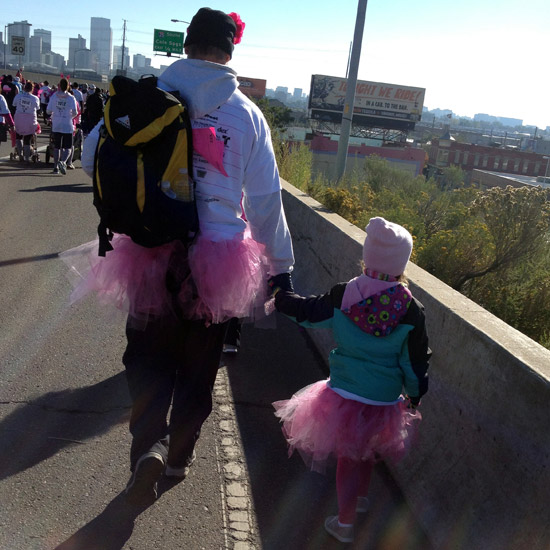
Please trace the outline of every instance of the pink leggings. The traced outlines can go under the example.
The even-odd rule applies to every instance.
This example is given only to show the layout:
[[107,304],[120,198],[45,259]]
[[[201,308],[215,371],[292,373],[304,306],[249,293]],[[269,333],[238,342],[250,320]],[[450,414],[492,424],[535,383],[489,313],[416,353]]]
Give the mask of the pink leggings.
[[336,475],[336,481],[339,512],[338,518],[341,524],[353,524],[355,520],[357,501],[358,497],[367,495],[374,463],[373,461],[357,461],[343,457],[338,459]]

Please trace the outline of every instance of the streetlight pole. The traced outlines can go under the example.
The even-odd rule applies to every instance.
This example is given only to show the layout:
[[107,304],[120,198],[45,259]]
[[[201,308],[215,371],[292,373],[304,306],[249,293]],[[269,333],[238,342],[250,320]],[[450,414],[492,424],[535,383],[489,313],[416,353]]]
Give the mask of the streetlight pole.
[[180,23],[190,24],[190,22],[185,21],[177,19],[171,19],[171,22],[175,22]]
[[550,156],[542,156],[544,157],[542,158],[547,160],[547,164],[545,172],[545,179],[544,183],[547,183],[548,172],[549,170],[550,160]]
[[345,172],[349,140],[352,122],[359,64],[367,4],[367,0],[359,0],[357,12],[355,30],[347,83],[346,94],[344,102],[339,142],[338,147],[336,163],[336,176],[338,181],[341,179]]
[[7,29],[9,25],[5,25],[4,30],[4,41],[3,39],[4,45],[4,69],[5,71],[7,66],[6,63],[6,51],[7,33]]

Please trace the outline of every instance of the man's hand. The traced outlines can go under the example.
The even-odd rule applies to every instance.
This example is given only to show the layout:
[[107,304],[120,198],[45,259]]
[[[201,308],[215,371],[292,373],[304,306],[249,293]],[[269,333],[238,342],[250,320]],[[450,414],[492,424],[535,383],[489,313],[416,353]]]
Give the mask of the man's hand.
[[408,400],[407,408],[414,410],[416,410],[420,404],[420,399],[419,397],[415,397],[405,396]]
[[278,290],[281,290],[290,292],[294,291],[291,277],[291,273],[282,273],[277,275],[273,276],[268,279],[268,284],[271,290],[272,295],[276,294]]

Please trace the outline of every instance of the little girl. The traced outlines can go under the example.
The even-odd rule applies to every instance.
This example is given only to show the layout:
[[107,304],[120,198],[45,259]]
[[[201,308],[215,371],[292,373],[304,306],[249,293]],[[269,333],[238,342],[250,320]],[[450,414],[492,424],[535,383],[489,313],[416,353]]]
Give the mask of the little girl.
[[281,418],[283,432],[289,444],[289,456],[297,449],[307,465],[313,470],[323,473],[329,459],[337,459],[336,479],[339,515],[326,518],[325,530],[341,542],[353,542],[355,514],[368,508],[367,493],[374,462],[388,457],[397,460],[403,457],[411,442],[421,414],[415,410],[428,387],[428,366],[431,353],[425,328],[424,307],[411,294],[403,274],[412,251],[412,237],[404,227],[377,217],[369,220],[363,251],[363,274],[345,283],[339,283],[326,294],[306,298],[274,287],[276,308],[304,327],[332,328],[337,347],[329,355],[330,377],[301,389],[289,400],[275,402],[276,416]]

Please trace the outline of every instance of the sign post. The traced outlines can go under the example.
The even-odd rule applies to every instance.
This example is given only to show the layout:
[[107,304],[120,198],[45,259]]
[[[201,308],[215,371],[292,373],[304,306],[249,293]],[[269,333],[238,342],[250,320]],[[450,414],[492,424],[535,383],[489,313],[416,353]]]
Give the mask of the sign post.
[[173,54],[183,54],[184,34],[183,32],[170,31],[166,30],[154,29],[154,38],[153,51],[166,53],[167,57]]

